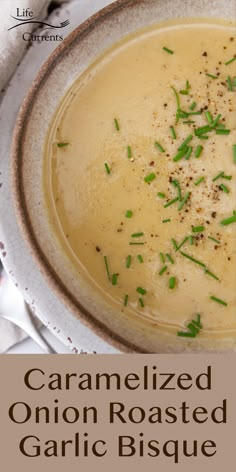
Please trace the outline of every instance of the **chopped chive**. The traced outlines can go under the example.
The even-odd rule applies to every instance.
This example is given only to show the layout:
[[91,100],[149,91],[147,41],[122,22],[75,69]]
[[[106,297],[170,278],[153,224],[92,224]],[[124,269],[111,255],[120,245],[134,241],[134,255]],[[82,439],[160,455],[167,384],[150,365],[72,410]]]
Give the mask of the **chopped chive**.
[[226,127],[224,123],[218,123],[217,128],[218,129],[225,129]]
[[195,338],[196,336],[199,332],[199,328],[192,322],[193,323],[188,323],[187,327],[194,336]]
[[209,239],[218,244],[221,244],[219,243],[221,242],[216,239],[210,236],[208,236],[208,240]]
[[119,131],[120,129],[119,123],[117,119],[118,118],[114,118],[114,122],[116,130]]
[[141,287],[137,287],[136,291],[142,295],[145,295],[147,293],[146,289],[145,289]]
[[166,219],[161,221],[163,222],[161,223],[166,223],[171,222],[171,219]]
[[178,148],[178,151],[180,151],[185,148],[188,143],[192,140],[193,136],[193,135],[190,134],[182,143]]
[[218,77],[218,76],[207,73],[205,75],[213,79],[217,79]]
[[189,160],[189,159],[191,156],[193,149],[193,147],[189,146],[185,157],[185,160]]
[[144,180],[147,184],[148,183],[152,181],[156,178],[156,175],[153,173],[151,173],[145,177]]
[[197,180],[194,184],[196,186],[200,184],[200,183],[204,181],[205,177],[203,176],[198,179]]
[[165,258],[163,253],[160,253],[160,258],[162,263],[165,263]]
[[171,135],[173,139],[176,139],[176,134],[175,130],[173,126],[170,126]]
[[174,51],[166,47],[163,47],[162,49],[170,54],[174,54]]
[[176,282],[176,278],[174,277],[170,277],[169,282],[169,287],[170,289],[174,289],[175,287]]
[[159,144],[156,140],[155,145],[162,154],[163,152],[164,154],[165,150],[160,144],[160,142]]
[[233,58],[226,62],[225,61],[225,65],[229,65],[231,63],[236,60],[236,56],[233,57]]
[[205,268],[206,267],[205,264],[197,260],[191,256],[181,251],[180,250],[181,255],[182,255],[191,261]]
[[223,184],[219,184],[221,185],[219,186],[225,193],[229,193],[230,191],[228,187]]
[[233,161],[235,165],[236,163],[236,144],[233,144]]
[[228,76],[227,79],[228,90],[231,91],[233,90],[233,86],[232,81],[230,76]]
[[143,263],[143,259],[141,255],[139,255],[141,254],[137,255],[137,258],[140,263]]
[[141,307],[144,308],[144,302],[142,298],[141,297],[138,299]]
[[166,198],[166,195],[164,193],[160,192],[158,192],[157,195],[158,196],[163,199],[164,198]]
[[236,211],[234,211],[232,216],[228,218],[221,221],[221,224],[225,226],[226,225],[228,225],[232,223],[236,222]]
[[184,95],[188,95],[189,93],[190,88],[191,88],[188,79],[186,82],[186,86],[184,90],[180,90],[180,93]]
[[194,102],[190,105],[189,109],[190,107],[190,111],[191,109],[193,111],[196,107],[197,106],[196,102]]
[[111,173],[110,168],[107,163],[104,164],[107,174],[109,175]]
[[177,188],[178,192],[178,195],[180,201],[181,199],[181,188],[179,183],[178,180],[177,181],[176,179],[172,181],[172,184]]
[[199,135],[198,138],[204,140],[202,139],[206,140],[210,138],[206,135]]
[[195,130],[194,131],[194,132],[196,136],[204,135],[206,133],[210,132],[212,130],[211,126],[207,125],[200,127]]
[[210,296],[210,299],[224,306],[225,306],[229,305],[224,301],[214,296]]
[[104,256],[104,260],[107,274],[109,281],[110,279],[110,273],[108,264],[107,260],[107,256]]
[[127,306],[128,300],[128,295],[125,295],[124,300],[124,306]]
[[113,274],[112,277],[112,285],[115,285],[113,286],[117,285],[117,281],[119,274]]
[[179,120],[180,103],[180,101],[179,96],[176,90],[172,85],[171,87],[175,95],[176,99],[177,107],[176,118],[176,122],[180,121]]
[[70,142],[58,142],[57,145],[57,147],[62,148],[70,144],[68,143]]
[[201,318],[200,314],[197,314],[197,320],[192,320],[192,323],[199,328],[202,329],[201,320]]
[[132,236],[134,238],[143,236],[145,234],[142,232],[137,232],[139,233],[135,233],[131,234],[131,238]]
[[175,252],[178,248],[178,246],[175,240],[172,238],[171,241],[175,250]]
[[159,272],[160,277],[162,274],[163,276],[163,273],[167,270],[167,266],[164,266]]
[[196,122],[193,120],[186,120],[188,121],[183,121],[183,124],[192,124]]
[[190,113],[180,110],[179,109],[177,113],[179,119],[180,118],[188,118],[189,114]]
[[186,153],[187,153],[188,149],[187,145],[186,147],[181,149],[181,151],[179,151],[173,159],[174,162],[178,162],[181,158],[183,158]]
[[187,337],[196,337],[196,336],[202,328],[201,322],[201,318],[199,314],[198,314],[196,320],[192,320],[189,324],[188,322],[187,328],[190,330],[187,332],[180,331],[176,333],[178,336]]
[[130,144],[128,147],[127,145],[127,157],[130,158],[132,157],[132,152]]
[[179,201],[179,197],[177,197],[173,199],[169,201],[169,202],[164,205],[164,208],[166,208],[170,206],[176,202]]
[[217,276],[207,269],[205,269],[205,274],[209,275],[210,276],[216,280],[220,280],[219,279]]
[[126,268],[130,268],[132,258],[131,255],[128,255],[126,259]]
[[211,113],[208,111],[206,111],[205,114],[207,120],[209,124],[212,124],[213,123],[213,119]]
[[229,129],[225,129],[217,128],[215,130],[217,135],[228,135],[230,134],[230,130]]
[[223,179],[230,180],[232,179],[232,176],[228,176],[224,174],[222,177]]
[[144,245],[144,242],[131,242],[133,241],[129,242],[129,245]]
[[219,179],[220,178],[222,178],[224,174],[224,172],[220,172],[217,176],[212,179],[213,182]]
[[133,212],[131,210],[127,210],[125,216],[127,218],[131,218],[133,216]]
[[197,226],[192,228],[192,232],[197,233],[197,232],[201,232],[205,230],[205,227],[201,225],[202,226]]
[[181,337],[189,337],[193,338],[197,336],[195,334],[191,332],[186,332],[180,331],[176,333],[178,334],[177,335]]
[[213,129],[214,128],[218,125],[218,123],[221,117],[221,113],[220,115],[219,113],[211,125]]
[[176,90],[172,85],[171,87],[174,92],[176,98],[177,106],[177,110],[180,110],[180,103],[179,96]]
[[202,113],[203,112],[199,110],[199,111],[188,112],[188,116],[192,116],[201,115]]
[[193,245],[194,240],[192,235],[191,234],[188,238],[190,245]]
[[187,192],[183,199],[182,200],[178,208],[178,211],[181,211],[184,205],[187,201],[189,197],[191,194],[191,192]]
[[178,251],[185,243],[188,239],[188,237],[185,237],[183,241],[177,246],[175,250]]
[[171,257],[167,252],[166,257],[172,265],[173,263],[174,265],[174,261],[172,257]]

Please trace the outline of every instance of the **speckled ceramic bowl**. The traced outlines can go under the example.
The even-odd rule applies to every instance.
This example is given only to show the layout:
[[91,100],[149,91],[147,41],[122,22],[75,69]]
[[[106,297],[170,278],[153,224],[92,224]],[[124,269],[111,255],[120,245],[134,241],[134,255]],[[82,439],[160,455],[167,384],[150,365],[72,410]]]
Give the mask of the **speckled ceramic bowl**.
[[[41,293],[40,309],[51,324],[56,326],[58,330],[65,329],[67,321],[73,334],[73,345],[79,347],[84,328],[94,336],[94,347],[102,353],[103,340],[109,346],[115,346],[109,350],[106,346],[105,352],[180,352],[193,350],[191,345],[165,333],[160,333],[154,323],[146,325],[143,320],[130,317],[115,311],[102,297],[94,295],[67,258],[54,235],[49,222],[44,200],[42,181],[42,165],[43,155],[42,151],[50,122],[62,98],[78,76],[105,50],[128,34],[146,26],[170,19],[181,17],[208,17],[229,18],[235,7],[234,0],[211,0],[153,0],[118,0],[92,17],[72,32],[55,51],[44,64],[26,97],[20,111],[15,130],[12,148],[12,183],[17,216],[24,238],[33,257],[47,282],[48,289],[44,295],[42,288],[41,276],[33,272],[32,279],[36,278],[33,285],[33,291]],[[232,349],[232,342],[227,340],[221,345],[217,344],[212,346],[213,350]],[[198,345],[199,350],[208,350],[207,341],[203,339]],[[50,297],[50,291],[58,303],[50,303],[47,310],[47,301]]]

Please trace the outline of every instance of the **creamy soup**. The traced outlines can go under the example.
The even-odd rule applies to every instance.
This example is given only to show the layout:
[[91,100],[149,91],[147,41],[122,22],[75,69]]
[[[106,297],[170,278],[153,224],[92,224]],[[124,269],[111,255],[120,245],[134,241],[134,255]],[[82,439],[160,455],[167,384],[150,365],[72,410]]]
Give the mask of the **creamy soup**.
[[235,29],[229,24],[205,21],[182,22],[153,28],[130,37],[107,52],[79,78],[63,100],[52,124],[45,149],[45,186],[50,218],[54,223],[54,230],[71,260],[90,277],[91,283],[122,312],[153,320],[163,329],[183,338],[213,337],[236,333],[235,287],[236,279],[235,229],[236,225],[235,185],[236,155],[236,80]]

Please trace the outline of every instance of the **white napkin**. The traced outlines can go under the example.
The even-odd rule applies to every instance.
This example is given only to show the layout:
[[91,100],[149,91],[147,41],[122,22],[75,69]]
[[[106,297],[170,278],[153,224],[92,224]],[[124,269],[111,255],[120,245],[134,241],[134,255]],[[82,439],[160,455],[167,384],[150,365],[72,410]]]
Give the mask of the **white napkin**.
[[[2,271],[0,279],[0,353],[6,352],[12,345],[17,343],[21,341],[27,337],[27,334],[21,329],[10,321],[4,319],[4,316],[10,315],[14,314],[17,318],[26,311],[26,306],[23,298],[21,294],[9,277],[7,275],[5,271]],[[35,326],[39,327],[41,324],[39,320],[35,318]]]
[[[28,8],[33,11],[39,21],[45,19],[48,15],[47,10],[50,0],[1,0],[0,45],[0,91],[4,88],[15,71],[17,66],[27,49],[28,43],[22,40],[22,27],[20,26],[8,31],[8,29],[18,23],[10,16],[16,16],[18,7],[18,12]],[[12,282],[7,277],[3,272],[0,278],[0,353],[6,352],[10,347],[26,338],[27,334],[13,323],[2,318],[7,310],[24,310],[25,306],[23,298]],[[32,31],[36,29],[38,25],[32,24],[27,24],[27,31]],[[36,327],[42,324],[36,319]],[[64,0],[57,0],[58,4]],[[12,303],[8,304],[11,299]]]
[[[22,40],[23,27],[19,26],[9,31],[7,30],[19,22],[11,16],[16,16],[17,12],[21,13],[23,9],[27,9],[28,8],[34,12],[34,16],[37,16],[37,21],[44,20],[47,16],[47,10],[50,0],[1,0],[0,10],[1,8],[0,37],[0,90],[4,87],[16,68],[17,63],[20,61],[29,44],[28,42]],[[27,24],[27,31],[32,31],[36,29],[38,25],[32,24]],[[64,0],[57,0],[58,4]]]

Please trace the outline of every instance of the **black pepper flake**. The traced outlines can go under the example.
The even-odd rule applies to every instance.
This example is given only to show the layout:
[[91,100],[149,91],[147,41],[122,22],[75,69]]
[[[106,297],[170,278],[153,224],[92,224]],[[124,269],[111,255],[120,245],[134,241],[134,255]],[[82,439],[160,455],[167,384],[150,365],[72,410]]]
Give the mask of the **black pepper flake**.
[[207,57],[207,52],[205,51],[202,55],[205,57]]
[[154,161],[152,161],[148,164],[151,166],[154,166]]
[[215,211],[214,212],[213,211],[211,215],[213,219],[214,218],[215,218],[217,213]]
[[99,246],[96,246],[96,251],[98,252],[102,251],[101,250]]

